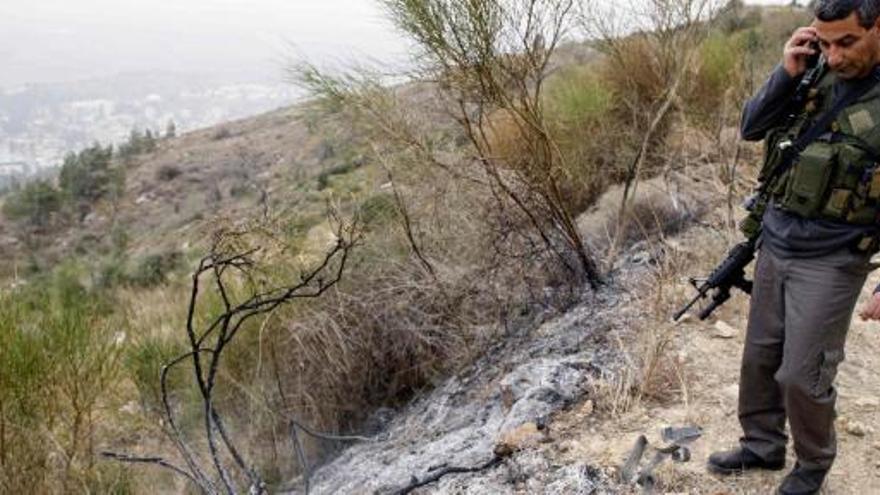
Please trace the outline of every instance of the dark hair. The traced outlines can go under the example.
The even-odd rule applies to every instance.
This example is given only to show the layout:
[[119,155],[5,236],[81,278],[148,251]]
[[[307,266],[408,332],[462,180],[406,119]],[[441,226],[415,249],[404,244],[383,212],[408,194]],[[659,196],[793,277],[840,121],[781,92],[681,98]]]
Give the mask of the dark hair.
[[876,22],[880,13],[880,1],[876,0],[817,0],[814,6],[814,14],[820,20],[826,22],[840,20],[847,18],[852,12],[856,12],[861,26],[867,29],[871,28]]

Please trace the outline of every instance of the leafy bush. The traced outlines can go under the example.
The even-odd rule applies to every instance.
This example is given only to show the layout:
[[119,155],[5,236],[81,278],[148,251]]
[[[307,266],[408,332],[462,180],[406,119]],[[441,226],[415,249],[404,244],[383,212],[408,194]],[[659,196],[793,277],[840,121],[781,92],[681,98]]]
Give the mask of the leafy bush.
[[761,21],[761,14],[759,8],[753,7],[748,7],[740,0],[730,0],[726,6],[719,11],[714,20],[722,32],[728,34],[738,31],[752,28],[758,25]]
[[48,181],[42,180],[29,183],[22,189],[9,195],[3,205],[3,214],[9,219],[15,221],[24,221],[35,227],[44,227],[48,226],[52,217],[60,211],[62,203],[62,197],[58,190]]
[[232,132],[228,129],[224,127],[221,127],[212,134],[211,139],[217,141],[226,139],[232,136]]
[[636,108],[652,108],[665,94],[670,83],[667,73],[668,69],[663,66],[659,54],[662,49],[659,42],[647,35],[636,34],[616,41],[612,56],[605,56],[598,69],[604,84],[614,92],[618,101],[624,101]]
[[125,159],[138,155],[153,152],[157,147],[156,137],[152,131],[148,129],[142,133],[136,129],[132,129],[128,140],[119,146],[119,155]]
[[732,95],[729,91],[740,89],[745,79],[741,71],[743,59],[743,51],[738,37],[719,33],[714,33],[705,40],[701,45],[698,52],[698,65],[690,82],[690,88],[686,95],[689,111],[699,120],[706,124],[715,124],[723,107],[725,97]]
[[173,120],[169,120],[166,127],[165,137],[168,138],[173,138],[177,136],[177,129],[176,125]]
[[157,180],[165,182],[171,181],[182,174],[182,171],[177,166],[171,165],[163,165],[157,170],[156,175]]
[[95,278],[95,286],[102,289],[108,289],[116,286],[126,281],[127,276],[124,257],[116,256],[112,256],[102,262],[98,268]]
[[[127,350],[124,360],[124,364],[129,374],[132,378],[138,390],[142,408],[147,411],[158,411],[161,406],[161,395],[159,373],[163,366],[182,353],[183,346],[169,337],[157,336],[144,336]],[[176,388],[175,381],[169,385],[172,389]]]
[[368,226],[380,225],[397,217],[399,212],[394,196],[389,193],[379,193],[369,197],[361,204],[359,209],[361,220]]
[[701,79],[716,95],[721,93],[731,82],[735,74],[741,54],[735,38],[716,34],[706,39],[700,48],[700,68],[699,75]]
[[613,103],[613,94],[596,72],[595,67],[587,66],[577,66],[564,69],[548,81],[545,93],[546,104],[551,118],[570,123],[587,122],[602,118],[610,110]]
[[162,253],[151,254],[144,257],[139,261],[131,275],[129,276],[128,281],[137,286],[144,287],[150,287],[158,285],[165,282],[168,273],[179,267],[183,259],[182,254],[178,251],[170,251]]
[[59,182],[60,188],[69,198],[76,202],[92,203],[103,197],[109,190],[113,176],[110,169],[113,152],[112,145],[105,148],[96,142],[92,147],[87,148],[78,153],[71,153],[66,156],[60,172]]
[[319,174],[317,179],[318,183],[318,190],[325,190],[329,185],[330,176],[338,175],[343,175],[349,173],[358,168],[364,163],[360,160],[352,160],[332,167],[323,171]]
[[115,321],[109,306],[78,283],[75,272],[65,267],[46,277],[34,280],[27,288],[0,295],[0,390],[0,482],[0,491],[11,493],[129,492],[128,478],[121,471],[97,464],[95,448],[106,420],[101,404],[109,398],[120,370],[118,341],[124,329],[121,321]]
[[[561,168],[566,178],[559,186],[567,205],[575,214],[584,211],[610,183],[619,178],[619,167],[612,161],[615,155],[607,152],[621,133],[619,123],[615,118],[614,110],[618,102],[611,87],[596,64],[576,66],[561,70],[548,80],[544,95],[544,101],[547,108],[548,122],[562,157]],[[601,169],[604,173],[596,173]]]

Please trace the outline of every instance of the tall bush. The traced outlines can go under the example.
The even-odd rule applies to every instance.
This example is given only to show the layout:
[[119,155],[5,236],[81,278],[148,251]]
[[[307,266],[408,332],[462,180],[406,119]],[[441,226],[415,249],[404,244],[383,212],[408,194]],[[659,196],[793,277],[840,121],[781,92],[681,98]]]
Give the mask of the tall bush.
[[35,282],[29,287],[0,295],[0,390],[0,491],[7,493],[54,493],[124,491],[128,481],[113,467],[97,464],[95,454],[96,446],[102,439],[102,422],[113,410],[108,409],[119,372],[119,340],[124,336],[122,322],[114,320],[107,307],[78,283],[74,274],[60,269],[56,274]]
[[34,227],[43,228],[49,226],[53,217],[60,212],[62,204],[62,198],[58,191],[49,181],[39,180],[27,184],[20,190],[9,195],[3,205],[3,214],[9,219],[15,221],[23,221]]
[[589,282],[594,288],[600,281],[596,261],[574,224],[575,211],[562,185],[567,180],[567,166],[548,125],[542,96],[553,54],[570,29],[575,0],[448,1],[381,0],[392,22],[415,44],[417,66],[413,80],[433,83],[439,103],[456,123],[465,155],[458,163],[449,163],[442,138],[424,134],[396,104],[395,98],[383,88],[380,81],[348,76],[333,77],[309,65],[298,70],[298,82],[333,110],[347,109],[369,123],[379,139],[420,155],[423,162],[485,186],[502,231],[514,229],[516,235],[535,238],[524,242],[537,242],[567,270],[572,280]]

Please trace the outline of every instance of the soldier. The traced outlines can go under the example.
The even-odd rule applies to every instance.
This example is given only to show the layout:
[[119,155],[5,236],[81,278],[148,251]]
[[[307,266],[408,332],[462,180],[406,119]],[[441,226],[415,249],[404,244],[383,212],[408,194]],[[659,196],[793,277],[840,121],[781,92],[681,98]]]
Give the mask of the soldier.
[[[836,393],[833,384],[838,366],[844,358],[844,342],[856,302],[868,273],[876,266],[869,259],[877,250],[880,207],[880,80],[880,0],[818,0],[814,7],[815,18],[810,26],[797,29],[785,45],[783,59],[757,94],[745,106],[741,130],[745,140],[765,139],[766,154],[762,175],[779,163],[785,148],[805,135],[817,135],[809,130],[824,114],[837,116],[811,142],[801,147],[793,166],[770,185],[771,199],[765,207],[741,371],[738,413],[743,432],[737,449],[712,454],[708,461],[709,470],[724,475],[755,469],[783,470],[787,441],[785,426],[787,417],[797,461],[778,489],[779,494],[817,494],[837,453],[834,426]],[[820,50],[824,60],[821,74],[802,108],[792,108],[792,93]],[[880,320],[880,293],[876,293],[860,312],[862,319]]]

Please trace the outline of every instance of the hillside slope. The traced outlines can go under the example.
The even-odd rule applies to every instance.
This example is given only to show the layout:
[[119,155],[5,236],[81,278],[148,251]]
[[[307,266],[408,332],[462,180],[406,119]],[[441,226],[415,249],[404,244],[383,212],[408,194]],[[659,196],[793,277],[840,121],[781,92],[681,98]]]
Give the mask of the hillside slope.
[[[205,230],[221,219],[233,221],[257,218],[268,208],[273,213],[305,218],[313,225],[324,214],[326,198],[334,194],[347,194],[347,189],[334,190],[331,184],[318,185],[315,181],[324,169],[354,170],[364,163],[347,145],[348,139],[330,132],[311,130],[302,117],[302,106],[297,105],[254,117],[159,140],[156,151],[116,162],[125,172],[125,190],[121,197],[104,199],[96,204],[83,222],[44,234],[40,239],[37,255],[43,257],[47,267],[68,256],[109,252],[109,233],[115,228],[125,229],[131,256],[137,256],[155,252],[186,251],[202,242]],[[22,263],[29,253],[24,249],[23,234],[11,224],[0,225],[0,253],[5,261]],[[374,183],[361,173],[357,178],[358,187],[368,191]]]
[[[705,460],[712,451],[735,445],[740,432],[736,417],[737,384],[749,298],[739,293],[704,323],[689,317],[675,325],[669,316],[694,293],[686,277],[702,275],[718,263],[738,234],[717,229],[728,212],[706,183],[690,182],[676,186],[697,196],[666,195],[666,206],[679,203],[681,214],[707,201],[712,207],[695,222],[689,221],[680,234],[649,238],[628,248],[616,270],[613,283],[595,295],[588,293],[561,314],[539,310],[508,328],[506,336],[474,364],[426,393],[374,431],[373,441],[362,441],[341,450],[339,456],[314,471],[310,493],[412,493],[475,494],[569,493],[576,494],[642,493],[643,487],[619,481],[620,471],[640,434],[646,435],[650,445],[640,465],[643,469],[654,456],[652,448],[665,444],[660,434],[665,427],[701,427],[703,436],[689,445],[691,456],[687,463],[663,462],[654,470],[655,492],[716,495],[772,493],[785,472],[758,473],[740,477],[719,477],[706,472]],[[838,426],[840,453],[823,493],[843,495],[869,493],[880,477],[880,464],[875,459],[880,443],[875,425],[880,418],[880,400],[875,392],[880,383],[880,362],[875,324],[853,320],[846,360],[837,379],[840,396]],[[867,300],[880,276],[876,271],[866,283],[859,305]],[[594,225],[602,209],[583,216],[581,225]],[[302,493],[303,478],[291,481],[289,493]],[[665,210],[656,197],[650,200],[654,212]],[[651,180],[646,189],[663,187],[664,180]],[[599,202],[614,204],[616,190]],[[787,467],[794,466],[794,455],[790,451]]]

